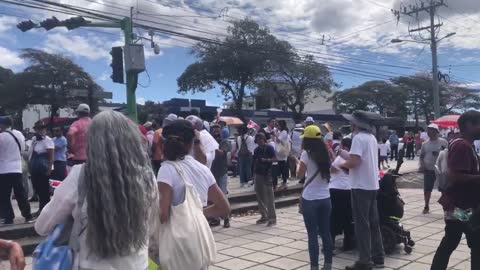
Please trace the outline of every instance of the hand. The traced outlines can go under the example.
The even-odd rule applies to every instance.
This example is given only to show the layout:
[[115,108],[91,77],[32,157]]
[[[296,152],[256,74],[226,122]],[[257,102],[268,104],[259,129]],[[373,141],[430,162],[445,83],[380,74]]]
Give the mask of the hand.
[[23,251],[21,247],[18,243],[14,242],[13,241],[10,248],[9,257],[9,258],[11,270],[24,270],[25,266],[26,266],[25,259]]

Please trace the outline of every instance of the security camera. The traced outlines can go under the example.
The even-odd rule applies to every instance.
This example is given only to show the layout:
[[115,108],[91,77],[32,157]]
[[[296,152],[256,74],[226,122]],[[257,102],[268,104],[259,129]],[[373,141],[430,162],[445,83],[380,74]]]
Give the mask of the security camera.
[[154,52],[156,55],[160,54],[160,48],[158,44],[155,44],[153,50],[154,48]]

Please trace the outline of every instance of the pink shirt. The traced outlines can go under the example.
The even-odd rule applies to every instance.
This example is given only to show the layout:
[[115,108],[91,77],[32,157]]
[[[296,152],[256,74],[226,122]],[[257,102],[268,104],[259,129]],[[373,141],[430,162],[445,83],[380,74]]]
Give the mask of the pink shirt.
[[70,147],[73,155],[73,160],[86,160],[87,158],[86,154],[87,140],[87,136],[86,136],[89,125],[91,121],[91,117],[83,117],[76,121],[70,126],[69,133],[73,138],[74,143]]

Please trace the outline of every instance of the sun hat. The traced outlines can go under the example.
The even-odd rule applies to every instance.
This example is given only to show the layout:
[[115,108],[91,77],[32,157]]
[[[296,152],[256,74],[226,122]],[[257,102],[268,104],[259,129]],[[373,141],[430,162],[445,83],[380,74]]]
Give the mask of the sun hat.
[[305,122],[313,123],[314,121],[313,117],[309,116],[307,118],[306,116]]
[[367,130],[371,132],[375,132],[375,124],[380,121],[384,119],[383,118],[382,116],[376,113],[369,112],[363,111],[356,111],[352,114],[342,114],[342,116],[353,124],[359,127]]
[[303,135],[299,136],[303,139],[304,138],[318,139],[322,137],[322,135],[321,131],[319,127],[315,125],[311,125],[307,127],[306,127],[304,131]]

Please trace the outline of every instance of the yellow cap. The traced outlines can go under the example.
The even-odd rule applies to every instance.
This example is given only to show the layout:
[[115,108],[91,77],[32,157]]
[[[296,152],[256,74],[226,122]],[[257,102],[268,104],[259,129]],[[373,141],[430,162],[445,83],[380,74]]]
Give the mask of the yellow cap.
[[301,136],[302,140],[304,138],[321,138],[322,136],[322,135],[321,131],[319,127],[315,125],[309,125],[311,126],[307,126],[304,130],[304,134],[302,135]]

